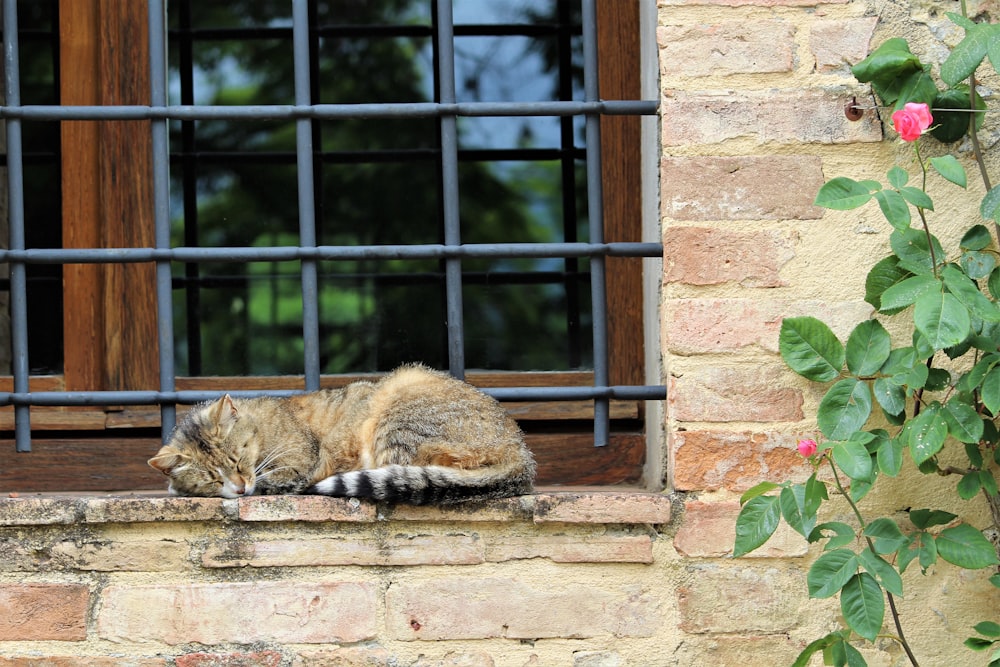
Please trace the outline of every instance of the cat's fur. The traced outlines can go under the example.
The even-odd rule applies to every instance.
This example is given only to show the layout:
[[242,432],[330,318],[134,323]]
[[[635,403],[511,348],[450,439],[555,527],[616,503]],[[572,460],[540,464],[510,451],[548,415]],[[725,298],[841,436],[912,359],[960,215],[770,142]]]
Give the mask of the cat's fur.
[[402,367],[377,382],[359,381],[340,389],[313,392],[286,398],[221,399],[193,407],[179,422],[170,439],[148,463],[169,477],[169,491],[175,495],[237,497],[261,494],[317,494],[423,504],[437,504],[530,493],[536,466],[517,425],[496,400],[447,374],[415,365]]

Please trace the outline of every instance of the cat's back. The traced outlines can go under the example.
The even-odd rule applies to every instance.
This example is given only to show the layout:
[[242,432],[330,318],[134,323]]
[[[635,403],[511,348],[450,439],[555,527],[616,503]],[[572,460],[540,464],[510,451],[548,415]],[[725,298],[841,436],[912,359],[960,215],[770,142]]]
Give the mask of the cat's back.
[[395,370],[376,385],[369,400],[368,408],[371,415],[383,423],[395,423],[437,434],[440,438],[456,442],[491,444],[495,445],[521,443],[522,435],[516,423],[496,400],[467,383],[444,372],[431,369],[421,365],[410,365]]

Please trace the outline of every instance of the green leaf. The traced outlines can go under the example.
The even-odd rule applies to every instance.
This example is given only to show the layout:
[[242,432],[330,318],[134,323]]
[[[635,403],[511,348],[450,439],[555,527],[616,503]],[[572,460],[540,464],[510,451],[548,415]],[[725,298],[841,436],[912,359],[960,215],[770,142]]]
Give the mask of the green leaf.
[[959,260],[961,267],[970,278],[978,280],[988,277],[996,266],[996,256],[990,252],[972,251],[962,252]]
[[964,443],[976,443],[982,438],[984,428],[982,419],[973,407],[956,397],[952,397],[945,405],[942,414],[947,422],[949,434],[957,440]]
[[903,597],[903,583],[901,577],[894,567],[877,554],[866,548],[859,553],[859,559],[861,566],[876,578],[883,588],[894,595]]
[[780,519],[779,498],[774,496],[757,496],[746,502],[741,509],[736,522],[736,538],[732,557],[740,557],[756,549],[765,543],[777,529]]
[[857,539],[856,533],[850,525],[840,522],[826,522],[815,526],[807,539],[811,544],[823,539],[829,540],[824,547],[824,551],[828,551],[845,546]]
[[907,543],[908,539],[899,528],[895,521],[886,517],[881,517],[870,522],[866,527],[863,533],[864,535],[873,539],[877,553],[882,554],[891,553],[895,551],[901,546]]
[[992,575],[989,579],[990,583],[996,588],[1000,588],[1000,573]]
[[919,553],[919,562],[923,572],[936,563],[938,557],[936,543],[934,536],[928,533],[921,534]]
[[873,394],[877,402],[888,415],[901,415],[905,409],[905,390],[900,386],[892,382],[886,378],[877,378],[873,385]]
[[811,566],[807,575],[807,584],[810,598],[828,598],[838,593],[842,588],[857,572],[858,562],[856,554],[848,549],[836,549],[822,554]]
[[843,640],[839,633],[833,633],[809,643],[797,657],[792,667],[807,667],[812,659],[813,655],[820,651],[824,651],[834,643]]
[[[934,123],[929,131],[934,138],[944,143],[949,143],[962,139],[968,131],[970,126],[970,97],[968,85],[963,84],[939,93],[932,100]],[[975,99],[976,116],[975,121],[977,129],[982,126],[986,104],[980,95],[976,92]]]
[[909,173],[903,168],[897,165],[895,165],[889,169],[887,173],[887,177],[891,185],[897,189],[905,186],[909,180]]
[[844,347],[826,324],[813,317],[785,318],[782,322],[779,335],[779,350],[782,358],[791,369],[806,378],[819,382],[827,382],[837,377],[844,363],[845,353]]
[[[952,155],[948,154],[943,156],[931,158],[930,163],[937,172],[947,180],[963,188],[967,187],[967,176],[964,168],[958,160]],[[983,246],[975,249],[981,249],[987,246]]]
[[854,480],[869,480],[872,476],[872,459],[866,448],[857,442],[849,440],[835,444],[831,452],[834,460],[847,476]]
[[909,422],[907,434],[911,455],[915,462],[919,465],[927,461],[938,453],[942,447],[947,436],[947,423],[940,414],[940,407],[939,403],[934,403]]
[[891,438],[882,443],[877,452],[876,459],[879,469],[885,474],[891,477],[896,477],[900,472],[902,465],[902,453],[903,445],[899,438]]
[[994,642],[990,640],[976,637],[971,637],[964,640],[963,645],[968,648],[974,651],[981,651],[989,649],[993,646]]
[[781,485],[768,481],[764,481],[752,487],[743,493],[740,498],[740,505],[744,505],[748,501],[753,498],[764,494],[780,487]]
[[837,177],[825,183],[820,189],[813,205],[835,210],[849,210],[860,207],[869,201],[873,196],[867,187],[852,179],[845,177]]
[[935,350],[939,350],[960,344],[971,332],[971,320],[968,310],[954,295],[933,290],[927,290],[919,295],[914,305],[914,324],[918,331],[925,337]]
[[918,208],[933,211],[933,201],[924,191],[915,187],[907,186],[899,189],[899,194],[908,202]]
[[945,525],[958,517],[956,515],[942,510],[918,509],[909,511],[909,517],[914,526],[920,529],[926,529],[938,525]]
[[[908,75],[914,72],[922,70],[921,62],[909,49],[907,42],[901,38],[892,38],[882,44],[864,59],[851,68],[852,73],[858,81],[862,83],[889,84],[895,79]],[[895,102],[895,98],[891,99],[883,98],[887,103],[891,104]]]
[[874,641],[880,630],[884,619],[885,603],[882,589],[873,577],[865,571],[853,576],[843,587],[841,594],[841,609],[846,622],[855,632],[870,641]]
[[977,284],[958,268],[954,265],[948,264],[943,267],[941,274],[946,287],[972,315],[989,322],[1000,322],[1000,310],[994,302],[989,300],[979,289]]
[[937,85],[928,72],[922,69],[894,82],[889,87],[898,97],[894,106],[895,110],[902,109],[907,102],[925,103],[933,107],[932,103],[938,93]]
[[[907,230],[895,230],[890,235],[890,245],[898,258],[900,267],[916,274],[934,274],[934,268],[929,247],[928,236],[921,230],[912,228]],[[931,236],[931,242],[934,248],[935,257],[939,262],[944,259],[945,255],[939,241]]]
[[816,524],[816,517],[815,508],[811,511],[807,508],[805,486],[799,484],[783,488],[779,496],[779,504],[782,515],[787,523],[797,532],[807,539]]
[[845,357],[848,370],[858,376],[874,375],[889,357],[891,345],[890,337],[888,333],[879,321],[873,319],[864,321],[857,325],[848,338]]
[[965,36],[955,47],[952,52],[941,66],[940,73],[942,80],[950,86],[954,86],[971,75],[981,63],[986,56],[991,44],[997,37],[997,31],[989,24],[976,24],[972,27],[967,28]]
[[[899,259],[894,254],[884,258],[875,264],[866,276],[865,289],[865,301],[878,310],[887,314],[893,314],[903,309],[895,309],[883,308],[881,302],[881,296],[889,288],[912,275],[909,271],[899,266]],[[998,276],[998,284],[1000,284],[1000,276]]]
[[822,433],[830,440],[844,440],[854,432],[861,429],[871,413],[872,401],[870,391],[865,383],[852,377],[838,381],[833,385],[820,402],[817,413],[817,422]]
[[909,207],[906,201],[898,192],[891,190],[883,190],[877,192],[873,195],[887,221],[896,229],[904,229],[909,228],[912,218]]
[[982,533],[968,524],[963,524],[942,530],[936,539],[937,551],[941,558],[959,567],[967,569],[980,569],[998,564],[997,556],[993,546]]
[[905,308],[915,303],[918,297],[925,292],[931,289],[940,291],[942,282],[932,275],[914,275],[900,281],[885,290],[881,296],[881,307],[887,311],[897,311]]
[[997,483],[991,471],[987,470],[980,470],[979,473],[982,489],[988,494],[992,496],[1000,495],[998,491]]
[[984,225],[980,224],[976,224],[967,230],[960,242],[960,247],[967,250],[982,250],[990,246],[992,242],[992,236],[988,228]]
[[993,187],[984,197],[980,205],[980,213],[983,218],[989,220],[996,220],[1000,206],[1000,185]]
[[1000,638],[1000,624],[992,621],[984,621],[975,625],[974,628],[976,632],[987,637],[995,637]]
[[978,494],[982,487],[982,480],[977,471],[973,471],[963,475],[957,486],[957,494],[964,500],[969,500]]
[[983,404],[994,416],[998,415],[998,411],[1000,411],[1000,367],[994,367],[989,370],[982,382],[981,389],[981,400]]

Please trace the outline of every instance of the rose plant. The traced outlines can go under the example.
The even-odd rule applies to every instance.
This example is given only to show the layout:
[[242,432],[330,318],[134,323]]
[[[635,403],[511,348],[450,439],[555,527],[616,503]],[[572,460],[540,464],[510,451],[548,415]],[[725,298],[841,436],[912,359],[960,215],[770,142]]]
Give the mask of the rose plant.
[[[905,526],[888,516],[866,516],[861,501],[882,478],[899,476],[911,464],[919,473],[954,476],[956,493],[962,500],[985,499],[996,530],[1000,523],[1000,497],[994,472],[1000,464],[1000,223],[1000,187],[991,186],[978,138],[986,104],[976,90],[975,71],[987,59],[1000,72],[1000,26],[948,15],[966,34],[940,68],[941,87],[903,39],[890,39],[851,69],[857,80],[870,85],[883,103],[894,108],[892,123],[901,140],[912,145],[916,172],[897,165],[888,170],[885,183],[839,176],[822,185],[814,203],[830,209],[851,210],[875,201],[888,223],[890,252],[867,273],[864,298],[879,314],[858,324],[843,344],[822,321],[812,317],[784,318],[779,335],[780,356],[793,371],[812,381],[829,385],[815,415],[821,438],[800,440],[796,449],[814,468],[806,482],[762,482],[742,495],[733,556],[742,556],[765,544],[782,519],[809,542],[822,544],[822,552],[808,570],[806,585],[811,598],[838,597],[846,627],[809,643],[794,665],[804,665],[819,651],[828,665],[866,665],[855,643],[888,636],[897,641],[911,664],[919,665],[894,601],[904,595],[904,574],[915,563],[925,575],[939,559],[967,569],[998,568],[998,548],[976,527],[941,509],[910,508]],[[935,205],[927,189],[928,180],[941,178],[946,186],[967,188],[967,173],[958,159],[948,154],[924,160],[919,146],[927,135],[945,144],[968,137],[986,192],[978,211],[949,211],[947,221],[970,219],[958,246],[947,251],[930,226]],[[983,619],[965,643],[971,650],[986,651],[990,667],[1000,667],[1000,623]],[[820,507],[836,495],[849,505],[854,521],[819,521]],[[908,317],[909,338],[896,344],[879,318]],[[883,635],[887,606],[895,630]],[[994,573],[989,583],[1000,588],[1000,574]]]

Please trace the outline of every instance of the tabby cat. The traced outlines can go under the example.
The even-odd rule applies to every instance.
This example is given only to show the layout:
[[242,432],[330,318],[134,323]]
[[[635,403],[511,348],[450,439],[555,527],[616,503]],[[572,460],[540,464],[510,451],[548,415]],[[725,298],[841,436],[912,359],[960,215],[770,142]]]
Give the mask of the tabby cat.
[[173,495],[238,497],[259,494],[316,494],[422,504],[441,504],[530,493],[536,466],[517,425],[496,400],[447,374],[418,365],[403,366],[377,382],[357,381],[341,389],[312,392],[287,398],[234,399],[229,396],[193,407],[179,422],[170,439],[148,463],[169,477],[169,490]]

